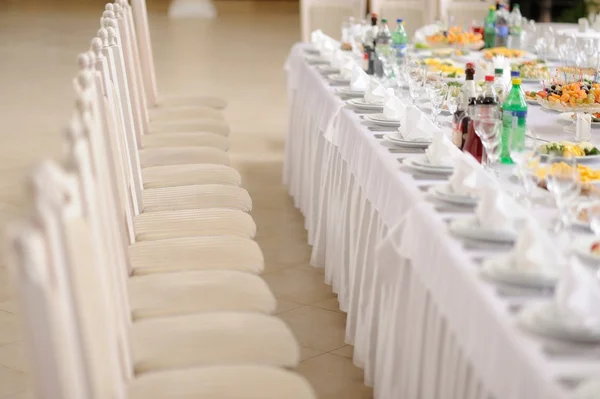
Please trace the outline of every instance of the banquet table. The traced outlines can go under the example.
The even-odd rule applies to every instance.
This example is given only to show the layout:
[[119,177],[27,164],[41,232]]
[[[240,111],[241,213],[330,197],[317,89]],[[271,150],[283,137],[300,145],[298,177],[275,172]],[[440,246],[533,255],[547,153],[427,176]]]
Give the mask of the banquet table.
[[[286,63],[290,112],[283,179],[296,205],[304,215],[309,243],[312,247],[311,265],[325,269],[325,279],[337,294],[341,310],[347,313],[346,341],[354,346],[354,363],[364,369],[365,383],[374,387],[375,397],[383,399],[566,399],[572,397],[574,382],[600,376],[600,357],[552,356],[547,349],[561,343],[525,332],[517,323],[517,314],[525,305],[541,299],[504,295],[498,287],[479,276],[480,258],[501,251],[468,246],[449,233],[447,221],[465,213],[443,210],[428,198],[425,189],[438,181],[411,173],[402,166],[400,160],[413,154],[393,151],[380,132],[369,130],[368,124],[341,99],[320,72],[306,60],[309,44],[297,44],[292,49]],[[555,113],[530,105],[528,123],[547,140],[565,139],[566,135]]]

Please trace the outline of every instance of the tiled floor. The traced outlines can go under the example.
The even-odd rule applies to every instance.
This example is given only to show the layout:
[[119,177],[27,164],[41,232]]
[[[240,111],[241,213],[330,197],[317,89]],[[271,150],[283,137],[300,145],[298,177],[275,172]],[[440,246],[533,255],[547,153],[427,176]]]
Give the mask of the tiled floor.
[[[340,312],[335,296],[323,281],[323,273],[308,265],[310,254],[301,214],[294,208],[281,179],[285,134],[287,125],[285,76],[282,68],[289,48],[299,37],[299,23],[296,2],[218,2],[221,15],[216,21],[170,21],[163,15],[168,0],[148,0],[160,89],[171,94],[202,92],[222,96],[230,101],[226,116],[232,128],[230,155],[234,164],[240,171],[254,202],[253,215],[260,229],[257,238],[266,258],[265,278],[279,300],[278,315],[290,325],[302,346],[302,362],[298,370],[312,382],[321,398],[360,399],[372,397],[372,390],[363,385],[362,371],[351,364],[352,348],[344,343],[345,314]],[[0,50],[4,60],[0,64],[0,115],[2,119],[0,155],[0,224],[5,224],[20,213],[26,195],[21,179],[34,161],[46,156],[60,156],[62,129],[72,107],[72,86],[70,80],[76,71],[76,54],[85,49],[96,30],[103,2],[74,0],[9,2],[0,4]],[[0,399],[27,399],[27,370],[19,328],[17,310],[12,298],[6,270],[0,266]]]

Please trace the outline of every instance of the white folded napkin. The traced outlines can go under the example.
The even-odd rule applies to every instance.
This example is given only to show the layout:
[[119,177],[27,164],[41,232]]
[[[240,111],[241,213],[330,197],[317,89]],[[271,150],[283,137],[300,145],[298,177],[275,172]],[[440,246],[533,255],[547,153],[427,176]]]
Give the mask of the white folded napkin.
[[592,136],[591,135],[591,114],[577,113],[576,116],[576,127],[575,136],[577,141],[584,141],[591,140]]
[[319,49],[323,58],[328,61],[331,62],[333,59],[334,54],[337,49],[334,40],[326,36],[322,42],[321,48]]
[[413,105],[409,105],[406,110],[403,116],[400,120],[400,124],[399,131],[405,140],[422,141],[431,141],[431,133],[425,132],[417,128],[418,123],[422,117],[425,117],[422,112],[417,107]]
[[316,31],[311,32],[311,43],[317,47],[317,48],[320,46],[323,39],[324,34],[323,33],[320,29],[314,30]]
[[454,157],[455,163],[453,173],[449,180],[449,184],[453,192],[457,194],[475,197],[478,196],[478,192],[485,184],[489,183],[489,177],[486,176],[481,166],[473,157],[460,154],[461,156]]
[[381,104],[384,102],[386,94],[386,90],[382,84],[373,77],[370,77],[370,81],[364,96],[365,101],[370,104]]
[[514,231],[518,222],[523,221],[527,216],[523,208],[504,192],[496,185],[486,185],[479,190],[480,201],[476,209],[476,217],[481,227],[497,229],[497,230]]
[[369,84],[369,77],[364,70],[355,64],[352,71],[351,83],[350,84],[350,89],[354,91],[366,91]]
[[417,129],[424,137],[428,132],[432,138],[432,144],[426,149],[425,154],[430,164],[438,166],[453,166],[454,162],[452,155],[451,149],[456,148],[437,126],[436,127],[428,117],[422,117],[417,125]]
[[343,52],[339,49],[335,49],[333,53],[333,54],[330,65],[334,68],[341,68],[341,67],[345,62],[347,60],[347,56],[343,54]]
[[560,265],[564,262],[561,252],[545,230],[535,220],[528,218],[519,233],[514,250],[514,262],[512,262],[513,268],[525,271],[536,272],[550,276],[556,276],[559,272]]
[[388,120],[400,121],[406,112],[406,106],[399,98],[392,94],[389,95],[384,104],[383,113]]
[[557,286],[554,299],[556,308],[560,315],[571,325],[581,327],[600,327],[600,282],[592,271],[581,263],[575,256],[569,260],[569,266],[564,268],[561,278]]

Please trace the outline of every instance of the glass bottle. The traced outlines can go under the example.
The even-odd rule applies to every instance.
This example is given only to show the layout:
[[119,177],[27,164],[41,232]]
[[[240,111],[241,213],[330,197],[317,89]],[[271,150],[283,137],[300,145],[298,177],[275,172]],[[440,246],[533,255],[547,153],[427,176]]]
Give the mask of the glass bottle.
[[373,75],[375,72],[375,62],[376,58],[375,53],[375,44],[377,36],[378,29],[377,28],[377,21],[378,19],[377,14],[371,14],[371,28],[366,32],[363,47],[368,58],[368,66],[365,72],[370,75]]
[[513,78],[512,83],[512,88],[503,104],[502,125],[502,150],[500,158],[501,163],[508,164],[513,164],[512,160],[510,156],[510,151],[509,142],[516,137],[520,140],[524,140],[525,138],[527,112],[528,108],[526,100],[521,87],[521,78]]
[[475,72],[474,63],[467,63],[465,70],[466,79],[462,89],[461,97],[456,110],[453,116],[452,131],[452,141],[458,148],[463,149],[465,140],[467,133],[466,126],[463,126],[462,121],[466,114],[469,104],[469,99],[472,97],[476,97],[476,91],[474,79]]
[[484,48],[490,48],[494,47],[495,43],[495,29],[496,15],[494,6],[490,6],[488,13],[484,21]]

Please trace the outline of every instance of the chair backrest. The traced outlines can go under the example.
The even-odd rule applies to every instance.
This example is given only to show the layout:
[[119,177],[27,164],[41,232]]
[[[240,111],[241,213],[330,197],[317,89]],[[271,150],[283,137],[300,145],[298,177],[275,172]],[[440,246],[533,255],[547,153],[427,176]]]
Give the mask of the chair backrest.
[[341,36],[341,25],[348,17],[363,18],[366,12],[366,0],[300,0],[301,24],[301,30],[302,40],[307,43],[310,39],[310,33],[317,29],[321,29],[327,35],[337,39]]
[[43,233],[32,221],[25,220],[9,229],[7,244],[8,265],[14,277],[15,289],[20,307],[21,319],[24,325],[25,341],[30,362],[31,381],[36,397],[45,398],[83,399],[88,398],[88,388],[83,366],[83,356],[80,345],[74,339],[78,334],[73,312],[65,306],[62,280],[56,275],[48,246]]
[[[153,107],[157,105],[158,95],[152,47],[149,26],[147,9],[145,0],[132,0],[131,9],[138,40],[140,56],[141,68],[144,84],[144,91],[147,98],[147,103],[149,107]],[[127,0],[121,0],[120,3],[123,7]]]
[[371,0],[371,9],[378,14],[380,18],[386,18],[392,25],[389,29],[394,29],[394,21],[398,18],[402,18],[404,22],[405,28],[410,38],[414,34],[415,30],[424,25],[434,22],[437,15],[437,0]]

